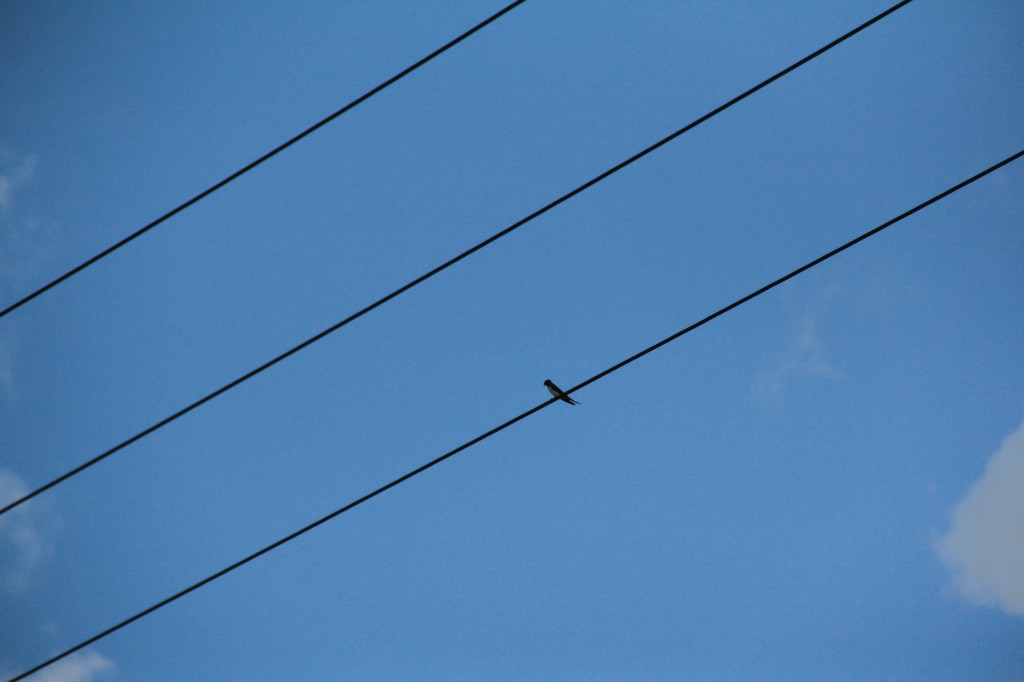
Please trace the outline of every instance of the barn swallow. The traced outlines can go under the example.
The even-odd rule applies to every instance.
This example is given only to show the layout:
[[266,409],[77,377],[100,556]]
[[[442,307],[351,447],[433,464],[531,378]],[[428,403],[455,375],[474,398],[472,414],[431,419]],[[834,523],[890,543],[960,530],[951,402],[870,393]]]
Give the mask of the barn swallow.
[[544,384],[552,395],[561,400],[571,405],[575,405],[579,403],[566,394],[550,380],[545,380]]

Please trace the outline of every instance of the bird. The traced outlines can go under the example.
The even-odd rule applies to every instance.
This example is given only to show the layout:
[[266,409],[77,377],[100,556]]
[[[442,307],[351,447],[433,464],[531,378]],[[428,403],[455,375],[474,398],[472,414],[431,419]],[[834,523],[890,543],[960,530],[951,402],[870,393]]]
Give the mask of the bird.
[[578,402],[566,394],[549,379],[544,381],[544,384],[552,395],[557,398],[571,405],[576,405]]

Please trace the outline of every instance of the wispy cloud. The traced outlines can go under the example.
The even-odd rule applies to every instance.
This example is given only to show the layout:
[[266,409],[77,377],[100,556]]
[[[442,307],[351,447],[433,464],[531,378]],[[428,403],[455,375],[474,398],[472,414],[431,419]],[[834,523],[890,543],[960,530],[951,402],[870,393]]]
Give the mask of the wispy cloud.
[[938,551],[951,571],[956,590],[972,603],[995,606],[1006,612],[1024,617],[1024,422],[1020,427],[1006,439],[990,459],[982,476],[968,490],[965,496],[955,507],[950,531],[938,541]]
[[[33,216],[19,209],[21,194],[31,183],[36,172],[37,160],[34,155],[18,153],[0,140],[0,302],[5,304],[19,292],[44,261],[41,242],[38,237],[38,220]],[[18,346],[16,330],[8,322],[0,332],[0,394],[10,398],[14,396],[15,382],[14,364]]]
[[108,673],[112,673],[116,668],[115,664],[109,659],[93,651],[86,651],[82,653],[74,654],[44,669],[31,678],[36,682],[89,682],[103,678]]
[[[39,565],[52,554],[52,520],[42,514],[40,505],[35,502],[28,502],[0,516],[0,589],[10,594],[22,593],[32,584]],[[29,490],[23,480],[14,473],[0,468],[0,503],[6,504],[25,495]]]
[[35,155],[17,152],[0,140],[0,236],[4,254],[4,280],[11,280],[21,275],[25,265],[27,251],[33,251],[31,234],[36,222],[27,217],[18,210],[22,193],[31,183],[36,173],[37,159]]
[[15,337],[15,332],[9,328],[2,328],[0,331],[0,394],[4,395],[8,397],[13,397],[15,393],[14,370],[14,365],[17,347]]
[[13,206],[16,193],[31,181],[35,171],[36,159],[33,155],[25,155],[19,154],[0,141],[0,217],[5,216]]
[[814,311],[807,311],[798,317],[793,327],[788,344],[771,364],[758,373],[753,384],[753,395],[758,402],[777,409],[785,404],[787,392],[792,382],[799,377],[819,377],[823,378],[839,376],[827,360],[818,326],[818,314]]
[[[40,577],[39,568],[53,553],[56,519],[45,500],[31,500],[0,516],[0,595],[10,599],[10,604],[20,604],[25,599],[16,597],[38,585]],[[37,682],[89,682],[106,677],[116,669],[111,660],[93,651],[85,651],[70,656],[37,673],[31,678]],[[11,471],[0,468],[0,506],[26,495],[29,490],[24,481]],[[12,676],[18,672],[12,665],[12,651],[4,651],[0,667],[0,677]],[[41,630],[48,640],[57,633],[57,626],[50,620]],[[1,636],[5,628],[14,627],[17,620],[0,625]],[[24,636],[24,623],[34,620],[22,614],[21,630]],[[0,635],[0,650],[5,648],[3,639]]]

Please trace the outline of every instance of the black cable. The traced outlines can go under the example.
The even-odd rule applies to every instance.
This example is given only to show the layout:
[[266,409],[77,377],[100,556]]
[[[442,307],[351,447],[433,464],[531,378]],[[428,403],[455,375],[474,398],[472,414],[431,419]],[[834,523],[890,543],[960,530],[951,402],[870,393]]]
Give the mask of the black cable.
[[516,0],[509,5],[407,68],[320,121],[224,179],[171,210],[115,244],[63,274],[42,287],[0,311],[0,317],[4,316],[122,247],[138,237],[231,182],[358,105],[417,69],[526,1]]
[[[257,558],[409,479],[556,402],[558,398],[553,397],[538,405],[364,496],[327,515],[181,591],[161,601],[10,680],[15,682],[83,648]],[[564,393],[570,394],[602,378],[665,345],[832,257],[981,178],[1024,155],[1024,149],[1015,154],[899,215],[798,268],[632,356],[595,375]]]
[[578,194],[730,107],[779,78],[827,51],[913,0],[903,0],[887,10],[708,113],[538,210],[444,263],[305,341],[155,424],[0,509],[1,515],[97,463],[283,360],[444,270]]

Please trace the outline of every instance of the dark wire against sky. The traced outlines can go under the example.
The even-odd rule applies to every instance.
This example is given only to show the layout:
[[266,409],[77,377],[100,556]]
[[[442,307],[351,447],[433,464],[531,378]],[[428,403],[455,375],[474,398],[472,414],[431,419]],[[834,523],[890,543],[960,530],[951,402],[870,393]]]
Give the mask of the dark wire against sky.
[[0,311],[1,318],[82,271],[174,216],[215,192],[357,106],[403,78],[480,30],[527,0],[516,0],[499,11],[400,72],[258,158],[129,235]]
[[[47,660],[10,680],[16,682],[94,643],[161,608],[331,520],[509,427],[527,418],[559,400],[553,397],[472,439],[381,487],[274,542],[240,560]],[[849,241],[671,335],[580,383],[565,393],[572,393],[616,371],[734,309],[888,228],[1012,162],[1024,155],[1024,149],[1014,154]]]
[[[78,474],[255,376],[286,359],[468,257],[644,157],[786,75],[830,50],[911,2],[913,0],[903,0],[898,3],[693,121],[502,230],[317,334],[136,434],[4,506],[0,511],[1,515]],[[445,49],[499,16],[500,12],[452,42]],[[293,140],[297,140],[329,120],[325,120]],[[387,82],[392,82],[420,63]],[[502,12],[514,7],[515,2]]]

